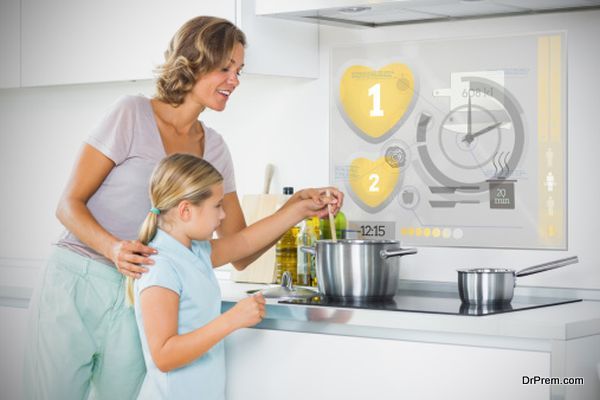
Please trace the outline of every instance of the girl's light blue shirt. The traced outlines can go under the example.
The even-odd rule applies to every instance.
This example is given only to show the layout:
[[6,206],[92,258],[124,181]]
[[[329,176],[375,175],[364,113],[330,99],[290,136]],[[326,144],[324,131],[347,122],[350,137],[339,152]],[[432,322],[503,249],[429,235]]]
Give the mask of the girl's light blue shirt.
[[224,345],[222,341],[218,343],[202,356],[186,366],[167,372],[161,372],[156,366],[151,356],[145,334],[139,299],[140,293],[145,289],[152,286],[158,286],[169,289],[179,295],[178,334],[184,334],[200,328],[219,316],[221,311],[221,294],[217,280],[214,274],[210,257],[212,247],[208,241],[193,241],[191,250],[159,228],[156,235],[149,245],[157,249],[159,253],[152,257],[156,264],[149,266],[149,271],[135,281],[135,309],[136,319],[142,344],[147,373],[140,392],[139,399],[175,399],[182,400],[189,399],[220,400],[225,398],[225,362]]

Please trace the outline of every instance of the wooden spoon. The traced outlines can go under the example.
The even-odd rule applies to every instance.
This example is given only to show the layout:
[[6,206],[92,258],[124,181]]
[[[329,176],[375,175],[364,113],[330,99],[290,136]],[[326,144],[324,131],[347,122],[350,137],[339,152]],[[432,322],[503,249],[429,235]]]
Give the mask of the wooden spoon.
[[[327,205],[328,210],[328,214],[331,233],[331,237],[333,242],[337,242],[337,237],[335,223],[334,217],[332,213],[331,207],[331,203]],[[326,189],[326,196],[330,198],[330,191]]]

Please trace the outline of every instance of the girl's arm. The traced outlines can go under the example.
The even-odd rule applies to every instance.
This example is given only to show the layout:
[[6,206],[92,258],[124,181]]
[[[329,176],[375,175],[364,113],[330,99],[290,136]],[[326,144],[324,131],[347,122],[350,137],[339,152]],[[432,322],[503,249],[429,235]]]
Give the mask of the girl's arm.
[[249,226],[236,234],[223,238],[211,240],[212,249],[211,254],[211,260],[214,267],[216,267],[242,259],[271,244],[298,222],[307,217],[316,214],[326,206],[327,202],[323,201],[318,203],[311,199],[300,200]]
[[[226,216],[217,230],[218,237],[223,238],[235,234],[247,227],[246,223],[236,191],[226,194],[223,199],[223,206]],[[260,256],[271,247],[272,243],[247,257],[233,262],[232,265],[238,270],[242,270]]]
[[229,334],[239,328],[252,326],[260,322],[264,316],[265,311],[264,307],[265,301],[262,296],[252,296],[240,301],[232,308],[204,326],[186,334],[178,335],[178,320],[179,294],[169,289],[158,286],[152,286],[143,290],[140,295],[140,304],[146,337],[151,355],[155,364],[163,373],[186,365],[200,357]]
[[[225,195],[223,201],[223,207],[227,217],[222,221],[221,225],[217,230],[218,235],[221,239],[237,233],[247,227],[246,223],[236,191]],[[336,200],[332,203],[332,212],[335,214],[342,207],[344,194],[331,186],[327,188],[313,189],[305,189],[297,192],[286,202],[282,208],[290,206],[299,201],[309,199],[318,200],[327,189]],[[234,267],[238,270],[243,270],[251,263],[258,258],[276,243],[279,237],[277,237],[263,247],[253,252],[248,256],[242,258],[231,262]],[[318,217],[323,217],[327,215],[326,208]]]
[[89,144],[85,144],[82,149],[74,167],[72,174],[62,195],[56,211],[56,215],[60,222],[81,241],[99,253],[113,261],[120,272],[127,276],[138,277],[140,273],[145,272],[146,268],[135,264],[153,264],[152,260],[144,255],[153,254],[153,250],[137,241],[123,241],[113,236],[100,225],[93,216],[87,206],[87,202],[98,189],[115,165],[113,161]]

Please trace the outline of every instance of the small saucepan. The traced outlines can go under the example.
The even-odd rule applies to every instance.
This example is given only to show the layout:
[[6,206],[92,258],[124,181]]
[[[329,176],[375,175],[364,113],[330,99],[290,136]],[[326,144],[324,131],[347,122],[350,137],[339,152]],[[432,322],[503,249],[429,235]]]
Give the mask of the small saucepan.
[[463,303],[476,304],[508,303],[512,300],[516,283],[516,277],[520,277],[534,274],[558,268],[575,263],[579,261],[577,256],[567,258],[541,264],[524,269],[517,272],[515,270],[502,268],[488,268],[458,269],[458,288],[460,297]]

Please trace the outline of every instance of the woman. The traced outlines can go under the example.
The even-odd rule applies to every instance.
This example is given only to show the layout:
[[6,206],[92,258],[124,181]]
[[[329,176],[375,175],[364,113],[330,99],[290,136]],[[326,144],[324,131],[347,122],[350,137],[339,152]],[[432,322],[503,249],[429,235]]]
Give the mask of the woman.
[[[126,275],[138,279],[154,262],[148,257],[156,251],[136,240],[139,227],[149,210],[148,183],[153,168],[166,154],[189,153],[203,158],[213,164],[224,177],[223,207],[227,216],[217,230],[218,235],[225,236],[238,232],[246,226],[235,188],[233,165],[228,149],[221,136],[197,119],[205,107],[221,112],[239,83],[238,76],[244,64],[245,35],[227,20],[211,17],[197,17],[184,24],[173,37],[157,79],[157,94],[153,99],[137,96],[126,96],[115,103],[84,144],[58,206],[57,216],[66,229],[50,257],[37,300],[40,306],[32,306],[29,343],[25,363],[25,398],[84,399],[91,389],[96,399],[133,399],[138,392],[145,370],[133,309],[126,307],[123,295],[123,280]],[[298,192],[287,204],[308,198],[319,199],[321,190],[311,189]],[[235,263],[236,269],[242,269],[262,253],[264,250]],[[332,188],[335,211],[340,208],[344,195]]]

